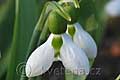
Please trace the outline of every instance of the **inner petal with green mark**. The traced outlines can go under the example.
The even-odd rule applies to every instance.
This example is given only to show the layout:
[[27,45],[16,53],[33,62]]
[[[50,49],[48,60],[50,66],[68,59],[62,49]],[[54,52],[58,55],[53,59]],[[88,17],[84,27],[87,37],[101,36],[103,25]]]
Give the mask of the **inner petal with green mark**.
[[55,36],[52,41],[52,45],[55,51],[55,57],[58,57],[60,54],[60,49],[63,43],[62,37],[59,35],[57,36]]

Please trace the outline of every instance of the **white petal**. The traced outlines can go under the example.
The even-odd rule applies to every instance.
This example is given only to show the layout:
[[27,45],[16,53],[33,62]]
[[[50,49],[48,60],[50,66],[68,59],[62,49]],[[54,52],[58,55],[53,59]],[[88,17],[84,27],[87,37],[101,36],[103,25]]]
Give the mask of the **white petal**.
[[32,77],[40,75],[46,72],[51,66],[54,60],[54,50],[51,45],[51,38],[52,40],[51,35],[48,40],[34,51],[29,58],[26,64],[26,73],[27,77]]
[[111,0],[105,7],[106,13],[111,16],[120,16],[120,0]]
[[61,61],[62,59],[63,64],[65,67],[65,68],[69,70],[75,74],[80,75],[85,74],[85,75],[89,73],[89,62],[87,57],[82,49],[81,49],[73,43],[71,39],[68,35],[64,34],[62,37],[63,41],[63,44],[60,51],[61,54],[60,55]]
[[97,54],[97,47],[95,42],[91,36],[88,34],[90,33],[88,33],[82,29],[82,28],[79,23],[78,23],[74,24],[74,25],[76,29],[75,35],[74,35],[73,39],[76,44],[77,45],[83,49],[88,57],[89,58],[95,58]]

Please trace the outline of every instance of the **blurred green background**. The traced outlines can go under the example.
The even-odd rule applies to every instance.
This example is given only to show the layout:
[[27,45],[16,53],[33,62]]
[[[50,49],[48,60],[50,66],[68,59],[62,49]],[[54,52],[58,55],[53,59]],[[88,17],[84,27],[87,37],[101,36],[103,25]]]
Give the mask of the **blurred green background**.
[[[30,42],[31,37],[35,26],[36,25],[42,9],[45,3],[51,0],[0,0],[0,50],[1,54],[0,63],[0,80],[20,80],[20,74],[16,72],[16,69],[17,67],[20,63],[25,61],[25,57],[27,53],[28,46]],[[95,64],[92,66],[95,68],[100,68],[105,71],[103,73],[101,70],[101,75],[94,75],[90,74],[87,79],[88,80],[114,80],[115,77],[119,74],[120,69],[118,68],[119,70],[115,70],[112,68],[119,67],[120,67],[119,62],[118,63],[120,54],[116,56],[113,54],[110,55],[105,53],[110,53],[108,49],[109,46],[114,46],[113,45],[112,42],[119,42],[115,44],[119,44],[120,43],[119,36],[119,31],[116,30],[120,30],[120,18],[110,18],[110,20],[108,19],[104,13],[104,7],[108,0],[81,0],[80,5],[80,13],[79,11],[80,16],[78,21],[79,21],[86,31],[90,33],[95,40],[99,48],[99,54],[96,59]],[[111,36],[110,34],[110,39],[108,37],[110,33],[109,29],[113,30],[112,35],[114,32],[118,32]],[[109,26],[114,26],[116,25],[115,29],[114,29]],[[108,69],[108,66],[110,70],[108,70],[106,72],[106,68]],[[116,74],[117,75],[113,75],[112,71],[113,72]],[[109,62],[112,61],[113,61],[113,63]],[[111,20],[113,20],[112,22],[111,24]],[[108,45],[108,44],[112,43],[110,44],[112,45]],[[119,49],[120,49],[119,45],[117,48],[119,47]],[[63,79],[59,79],[57,80],[61,80]],[[111,41],[110,43],[109,40]],[[55,64],[58,65],[60,64]],[[116,72],[113,71],[118,71]],[[48,79],[51,80],[53,79]]]

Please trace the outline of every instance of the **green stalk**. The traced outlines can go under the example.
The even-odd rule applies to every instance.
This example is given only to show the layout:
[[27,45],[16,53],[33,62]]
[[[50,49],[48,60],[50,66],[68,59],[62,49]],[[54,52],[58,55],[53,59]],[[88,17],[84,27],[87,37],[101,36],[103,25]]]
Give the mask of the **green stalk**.
[[48,26],[46,25],[47,23],[48,25],[47,20],[44,26],[43,30],[39,38],[39,40],[37,44],[39,46],[45,42],[48,37],[50,33]]

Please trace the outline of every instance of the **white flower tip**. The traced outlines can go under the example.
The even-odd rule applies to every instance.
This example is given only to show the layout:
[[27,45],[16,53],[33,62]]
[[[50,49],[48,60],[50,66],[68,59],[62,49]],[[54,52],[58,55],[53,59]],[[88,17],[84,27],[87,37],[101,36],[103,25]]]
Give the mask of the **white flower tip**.
[[108,15],[111,16],[115,17],[116,16],[120,16],[120,3],[119,5],[120,1],[120,0],[112,0],[105,6],[105,10]]
[[40,75],[46,72],[51,66],[54,59],[54,50],[50,44],[50,43],[48,42],[52,40],[50,39],[52,36],[52,34],[48,41],[43,44],[40,46],[34,51],[33,52],[30,56],[27,61],[26,68],[26,76],[28,77],[32,77]]
[[83,50],[73,43],[70,37],[65,34],[65,35],[62,36],[63,42],[64,43],[62,47],[61,48],[60,53],[61,51],[60,57],[63,63],[63,64],[67,70],[69,70],[73,73],[77,75],[87,75],[89,72],[89,67],[90,69],[89,64],[89,63],[88,59]]
[[31,66],[27,64],[25,69],[26,73],[27,78],[28,77],[32,77],[31,72],[32,72],[30,67]]

